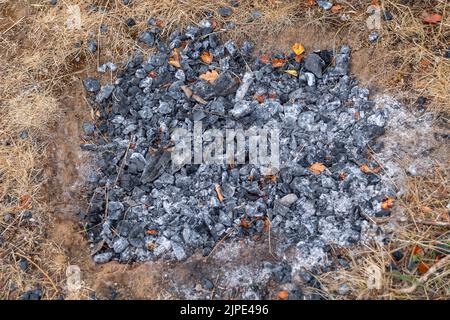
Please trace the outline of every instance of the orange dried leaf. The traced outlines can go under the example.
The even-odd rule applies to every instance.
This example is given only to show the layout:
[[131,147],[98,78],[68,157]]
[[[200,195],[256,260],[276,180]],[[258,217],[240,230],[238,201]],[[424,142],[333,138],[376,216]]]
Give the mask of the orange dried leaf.
[[281,300],[287,300],[289,296],[289,295],[288,291],[282,290],[284,291],[280,291],[278,294],[278,298]]
[[264,221],[264,230],[265,232],[269,232],[270,228],[270,222],[268,218],[265,218]]
[[412,254],[413,256],[417,256],[423,254],[423,249],[419,246],[414,246],[412,250]]
[[423,274],[427,272],[429,269],[428,265],[423,262],[420,262],[418,265],[418,269],[419,273]]
[[343,6],[339,4],[335,4],[337,5],[333,5],[331,8],[331,12],[333,13],[336,13],[342,10],[343,8]]
[[421,210],[423,213],[427,213],[427,214],[432,212],[433,211],[430,207],[426,206],[422,206],[421,209]]
[[31,197],[28,195],[24,195],[20,197],[19,202],[20,203],[19,205],[21,209],[25,209],[30,207]]
[[206,64],[210,64],[213,60],[213,56],[210,52],[206,51],[201,55],[200,59],[201,57],[202,62],[204,62]]
[[319,174],[323,172],[326,168],[324,164],[317,162],[310,166],[309,170],[313,173],[315,174]]
[[373,173],[379,173],[381,169],[381,166],[379,166],[373,169]]
[[396,199],[390,198],[389,197],[384,200],[383,200],[381,204],[381,208],[384,210],[389,210],[393,207],[395,200]]
[[147,230],[147,234],[152,235],[156,235],[157,234],[157,230],[151,229],[152,230]]
[[293,52],[297,55],[301,55],[305,50],[304,46],[302,44],[298,43],[294,43],[294,44],[291,48]]
[[372,170],[367,166],[369,165],[364,164],[360,166],[360,170],[364,173],[369,174],[367,173],[372,173]]
[[221,186],[218,184],[215,185],[215,190],[217,194],[218,199],[221,203],[224,199],[224,197],[222,193]]
[[288,60],[284,59],[283,59],[276,58],[272,59],[272,67],[277,68],[283,67],[287,61]]
[[255,94],[254,99],[260,103],[260,104],[264,103],[265,99],[265,96],[263,95],[259,95]]
[[348,173],[346,172],[343,172],[339,173],[339,179],[342,181],[346,179],[348,175]]
[[442,17],[440,14],[434,13],[430,13],[424,12],[422,15],[423,22],[425,23],[432,24],[436,24],[441,22],[442,21]]
[[294,59],[296,62],[301,62],[303,58],[303,56],[301,55],[296,55]]
[[246,228],[246,229],[250,227],[250,225],[247,219],[243,218],[240,221],[240,225],[242,228]]
[[149,74],[150,77],[153,78],[157,77],[157,75],[156,71],[151,71]]
[[217,79],[219,75],[217,71],[215,70],[211,71],[209,71],[201,75],[200,76],[199,78],[201,79],[209,82],[212,83]]

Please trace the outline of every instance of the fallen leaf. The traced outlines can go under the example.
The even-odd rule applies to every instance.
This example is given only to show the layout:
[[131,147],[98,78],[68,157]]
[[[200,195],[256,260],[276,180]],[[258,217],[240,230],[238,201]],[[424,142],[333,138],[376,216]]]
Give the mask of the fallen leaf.
[[384,210],[389,210],[393,207],[395,200],[395,199],[388,197],[387,198],[383,200],[381,204],[381,208]]
[[367,173],[372,173],[372,171],[367,164],[364,164],[360,166],[360,170],[364,173],[369,174]]
[[427,214],[432,212],[433,211],[430,207],[426,206],[422,206],[421,209],[421,210],[423,213],[427,213]]
[[147,230],[147,234],[152,235],[156,235],[157,234],[157,230],[151,229],[152,230]]
[[343,6],[339,4],[335,4],[337,5],[333,5],[331,8],[331,12],[333,13],[336,13],[343,9]]
[[426,67],[430,65],[431,63],[431,61],[427,59],[422,59],[422,61],[421,59],[419,63],[422,67]]
[[217,194],[218,199],[221,203],[222,201],[223,203],[224,197],[222,193],[221,186],[218,184],[215,185],[215,190]]
[[258,103],[262,104],[262,102],[263,104],[265,100],[265,96],[260,94],[258,95],[259,94],[255,94],[254,97],[255,100],[259,102]]
[[273,59],[272,60],[272,67],[277,68],[283,67],[287,61],[286,59],[275,58]]
[[209,71],[201,75],[200,76],[199,78],[201,79],[209,82],[212,83],[217,79],[219,75],[217,71],[215,70],[211,71]]
[[264,219],[264,230],[265,232],[269,232],[270,230],[270,221],[266,216]]
[[206,51],[201,55],[200,59],[201,57],[202,62],[204,62],[206,64],[210,64],[213,60],[213,56],[210,52]]
[[309,169],[312,173],[317,174],[319,174],[323,172],[326,168],[324,164],[317,162],[315,163],[309,167]]
[[149,75],[152,79],[153,78],[157,77],[157,72],[153,70],[153,71],[150,72]]
[[428,265],[423,262],[420,262],[418,265],[418,270],[420,274],[422,274],[426,273],[429,269]]
[[298,71],[296,70],[284,70],[284,72],[292,76],[297,77],[298,75]]
[[356,111],[354,115],[354,119],[358,121],[359,119],[360,121],[361,116],[359,111]]
[[260,61],[264,64],[268,64],[270,61],[270,57],[268,55],[264,55],[260,57]]
[[242,218],[240,221],[240,226],[243,228],[247,229],[251,226],[250,225],[247,219],[246,218]]
[[289,296],[289,295],[288,291],[282,290],[284,291],[280,291],[278,294],[278,298],[281,300],[287,300]]
[[417,246],[414,246],[412,250],[412,254],[413,256],[417,256],[423,254],[423,249],[419,246],[415,245]]
[[301,55],[296,55],[294,59],[296,62],[301,62],[303,58],[303,56]]
[[293,52],[297,55],[301,55],[305,50],[304,46],[302,44],[298,43],[294,43],[294,44],[291,48]]
[[173,66],[177,68],[181,68],[180,59],[180,55],[179,48],[174,48],[176,49],[173,49],[171,56],[169,59],[168,63]]
[[381,169],[381,166],[379,166],[373,169],[373,173],[379,173]]
[[30,208],[31,197],[28,195],[24,195],[20,197],[19,202],[20,203],[19,205],[21,209],[25,209]]
[[442,17],[440,14],[434,13],[423,12],[422,17],[424,23],[432,24],[436,24],[442,21]]

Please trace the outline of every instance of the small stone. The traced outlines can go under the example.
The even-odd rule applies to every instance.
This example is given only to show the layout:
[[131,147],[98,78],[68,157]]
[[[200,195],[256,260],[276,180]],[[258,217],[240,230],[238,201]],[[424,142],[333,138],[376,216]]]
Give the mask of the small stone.
[[132,0],[122,0],[122,2],[124,5],[128,5],[131,4]]
[[202,287],[206,290],[212,290],[214,287],[213,283],[208,279],[207,278],[203,278],[202,281]]
[[86,91],[91,92],[95,92],[99,91],[101,87],[100,83],[97,79],[89,77],[83,80],[84,88],[85,86]]
[[50,0],[50,4],[52,5],[56,5],[57,4],[57,0]]
[[113,253],[111,252],[105,252],[103,253],[97,254],[93,257],[93,261],[98,264],[102,264],[107,262],[110,261],[113,255]]
[[170,114],[173,110],[173,106],[171,104],[162,101],[159,106],[158,109],[158,111],[162,114]]
[[103,33],[107,33],[108,31],[108,25],[103,23],[100,25],[100,31]]
[[122,252],[128,247],[129,243],[127,240],[127,239],[121,237],[114,241],[114,242],[112,247],[115,253],[120,253]]
[[171,244],[173,253],[178,261],[181,261],[185,259],[186,258],[186,254],[182,246],[176,242],[172,242]]
[[350,291],[350,289],[348,285],[347,284],[343,284],[339,286],[338,291],[339,295],[343,295],[343,296],[347,295]]
[[152,33],[148,31],[145,31],[141,33],[139,37],[139,41],[144,43],[145,44],[149,47],[151,47],[153,46],[155,42],[155,38],[153,34],[154,33]]
[[87,41],[87,45],[88,49],[91,53],[95,53],[97,50],[98,46],[96,40],[92,39],[88,39]]
[[86,135],[93,135],[95,131],[95,125],[91,123],[83,123],[83,130]]
[[248,101],[240,101],[234,105],[234,108],[230,110],[230,113],[234,118],[239,119],[248,115],[252,112],[254,108],[252,104]]
[[313,74],[309,72],[305,72],[304,75],[306,79],[308,86],[312,87],[313,86],[316,84],[316,80],[314,74]]
[[390,21],[394,19],[394,17],[392,13],[390,11],[384,10],[383,13],[383,19],[386,21]]
[[260,11],[254,10],[256,11],[252,11],[251,14],[251,15],[253,19],[257,19],[262,17],[262,15]]
[[371,42],[372,43],[377,41],[379,37],[379,33],[377,31],[373,31],[369,34],[368,38],[369,42]]
[[297,195],[295,194],[288,194],[279,200],[281,204],[288,207],[295,203],[298,199]]
[[333,5],[331,2],[318,0],[316,1],[317,3],[322,9],[327,10],[331,9]]
[[28,270],[28,265],[29,267],[28,261],[24,259],[21,259],[19,262],[20,269],[25,272]]
[[325,64],[325,63],[321,57],[318,54],[312,53],[306,57],[305,62],[305,69],[311,72],[318,78],[322,78],[323,68]]
[[3,218],[3,221],[8,224],[9,223],[13,220],[13,216],[9,213],[6,213]]
[[26,292],[21,296],[20,300],[41,300],[43,294],[41,289],[34,289],[36,290],[31,290]]
[[222,7],[218,9],[218,13],[223,17],[230,17],[232,14],[233,13],[232,8],[228,7]]
[[108,99],[111,95],[114,90],[114,85],[105,85],[101,87],[100,91],[97,95],[95,100],[96,100],[97,103],[100,103]]
[[127,18],[125,23],[127,23],[125,24],[129,27],[132,27],[136,25],[136,21],[133,18],[129,17],[131,18]]
[[403,252],[401,250],[397,250],[393,252],[392,255],[392,256],[397,262],[401,260],[404,256]]

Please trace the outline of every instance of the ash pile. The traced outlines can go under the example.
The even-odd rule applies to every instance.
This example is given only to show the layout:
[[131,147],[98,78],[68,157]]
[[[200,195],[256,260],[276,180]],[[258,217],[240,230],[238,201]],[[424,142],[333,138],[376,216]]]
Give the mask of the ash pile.
[[[141,35],[141,39],[156,50],[148,57],[137,55],[130,59],[114,83],[101,86],[98,80],[91,78],[83,80],[90,102],[98,111],[101,119],[95,124],[85,124],[84,128],[91,141],[81,147],[94,153],[99,170],[90,177],[92,196],[85,217],[88,237],[92,244],[94,259],[99,264],[115,259],[121,262],[145,261],[161,258],[183,260],[198,252],[207,256],[224,236],[229,242],[238,239],[267,239],[269,226],[275,255],[282,256],[291,248],[296,248],[310,267],[325,264],[330,245],[349,246],[364,240],[364,233],[371,228],[367,217],[391,214],[381,205],[386,197],[396,195],[381,180],[378,164],[368,160],[369,152],[379,152],[383,146],[375,140],[384,133],[387,115],[384,110],[375,108],[367,89],[359,86],[356,80],[349,76],[350,47],[344,45],[336,52],[326,50],[304,54],[301,59],[295,54],[277,54],[265,59],[255,56],[252,43],[245,42],[239,47],[233,41],[221,42],[207,19],[197,26],[188,28],[184,33],[175,32],[166,40],[159,39],[158,30],[150,29]],[[250,163],[230,165],[226,163],[173,165],[171,154],[174,144],[171,133],[180,128],[192,132],[196,120],[202,123],[202,133],[215,129],[279,128],[279,170],[270,176],[257,165]]]

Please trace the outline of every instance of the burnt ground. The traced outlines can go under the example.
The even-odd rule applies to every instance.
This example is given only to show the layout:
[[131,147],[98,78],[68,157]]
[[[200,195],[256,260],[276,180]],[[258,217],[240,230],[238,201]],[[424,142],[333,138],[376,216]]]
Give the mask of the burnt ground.
[[[207,258],[197,254],[182,262],[166,261],[159,261],[125,265],[113,262],[98,266],[94,263],[77,214],[87,202],[83,186],[92,161],[79,149],[83,121],[92,121],[90,108],[85,100],[81,79],[87,75],[79,74],[73,81],[72,90],[61,100],[66,107],[65,113],[54,130],[49,157],[49,164],[46,170],[49,178],[46,188],[51,210],[56,218],[50,234],[51,239],[62,247],[67,254],[67,263],[78,265],[81,269],[84,286],[81,291],[69,294],[71,298],[86,298],[95,296],[102,299],[133,299],[201,298],[212,299],[220,292],[220,297],[227,299],[236,298],[253,286],[265,286],[268,298],[276,298],[276,293],[281,290],[296,288],[284,288],[275,283],[266,283],[267,278],[258,268],[264,262],[275,261],[271,254],[268,237],[261,239],[244,240],[231,246],[228,242],[218,243],[211,255]],[[306,48],[314,49],[331,48],[343,40],[334,38],[334,33],[322,32],[319,38],[315,32],[300,32],[295,28],[291,28],[283,38],[271,39],[260,48],[260,52],[288,51],[292,43],[301,41]],[[367,48],[360,48],[350,39],[349,43],[353,48],[351,62],[351,73],[370,89],[372,95],[379,91],[380,85],[376,79],[372,78],[367,62],[375,49]],[[302,279],[292,279],[301,288]],[[206,278],[213,283],[213,287],[204,283]],[[269,239],[273,243],[277,239]]]

